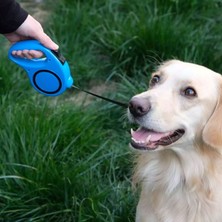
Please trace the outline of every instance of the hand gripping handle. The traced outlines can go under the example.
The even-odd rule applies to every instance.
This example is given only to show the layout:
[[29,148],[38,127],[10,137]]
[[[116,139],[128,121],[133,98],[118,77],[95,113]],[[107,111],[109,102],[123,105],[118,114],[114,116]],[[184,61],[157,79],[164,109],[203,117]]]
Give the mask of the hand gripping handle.
[[[27,72],[31,85],[39,92],[45,95],[50,96],[55,96],[59,95],[64,92],[68,88],[70,88],[73,84],[73,79],[71,75],[68,63],[65,59],[58,51],[54,51],[47,48],[40,43],[36,40],[24,40],[26,41],[21,41],[14,44],[9,50],[8,55],[9,59],[21,67]],[[35,50],[40,51],[44,54],[44,58],[34,59],[29,59],[13,56],[11,52],[15,50]]]

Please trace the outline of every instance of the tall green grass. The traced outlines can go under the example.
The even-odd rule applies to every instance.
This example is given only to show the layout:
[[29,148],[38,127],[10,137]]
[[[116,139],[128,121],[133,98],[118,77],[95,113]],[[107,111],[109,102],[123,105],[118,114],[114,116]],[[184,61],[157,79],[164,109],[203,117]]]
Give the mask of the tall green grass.
[[[122,136],[118,136],[117,132],[113,135],[113,128],[109,122],[105,124],[101,124],[102,121],[108,121],[112,115],[111,110],[104,112],[103,108],[95,108],[90,111],[84,110],[80,107],[72,107],[65,105],[58,108],[40,100],[42,98],[36,98],[31,101],[12,105],[4,101],[3,106],[2,115],[6,119],[0,123],[2,129],[0,140],[1,149],[0,153],[2,158],[0,182],[1,180],[1,217],[9,221],[53,221],[84,221],[89,220],[114,221],[115,218],[129,218],[128,210],[131,214],[131,210],[127,209],[125,204],[130,205],[132,198],[130,193],[129,170],[124,168],[125,165],[129,165],[128,157],[128,151],[124,145],[117,149],[122,142],[127,143],[127,136],[124,132]],[[118,205],[117,210],[113,207]],[[124,212],[125,216],[121,216]]]
[[[82,102],[74,99],[79,97],[76,91],[69,90],[57,98],[45,97],[35,92],[31,87],[24,71],[9,62],[6,57],[6,49],[1,53],[0,76],[0,111],[1,115],[0,128],[0,221],[59,221],[133,221],[137,202],[137,194],[131,187],[131,177],[133,165],[133,158],[128,145],[130,138],[126,110],[111,104],[95,99],[88,104],[88,97],[82,98]],[[54,1],[48,0],[45,7],[52,12],[44,28],[59,44],[62,52],[69,62],[76,84],[87,89],[98,84],[114,85],[115,89],[108,87],[105,95],[115,99],[127,102],[131,96],[146,89],[150,74],[161,61],[174,58],[194,62],[208,66],[218,72],[222,72],[221,58],[222,54],[221,45],[221,1],[171,0],[128,1],[100,0],[76,1],[70,0]]]

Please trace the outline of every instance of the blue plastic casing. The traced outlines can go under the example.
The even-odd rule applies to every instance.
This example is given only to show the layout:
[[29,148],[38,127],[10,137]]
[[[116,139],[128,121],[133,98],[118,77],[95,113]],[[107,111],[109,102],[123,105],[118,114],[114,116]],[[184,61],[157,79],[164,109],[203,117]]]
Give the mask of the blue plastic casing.
[[[27,40],[14,43],[9,50],[8,55],[9,59],[21,67],[27,72],[31,85],[39,92],[45,95],[50,96],[56,96],[62,94],[66,89],[71,87],[74,81],[71,75],[69,66],[67,62],[63,56],[59,54],[59,52],[51,50],[45,47],[39,42],[36,40]],[[15,50],[36,50],[40,51],[44,54],[44,58],[36,59],[29,59],[17,57],[13,56],[11,52]]]

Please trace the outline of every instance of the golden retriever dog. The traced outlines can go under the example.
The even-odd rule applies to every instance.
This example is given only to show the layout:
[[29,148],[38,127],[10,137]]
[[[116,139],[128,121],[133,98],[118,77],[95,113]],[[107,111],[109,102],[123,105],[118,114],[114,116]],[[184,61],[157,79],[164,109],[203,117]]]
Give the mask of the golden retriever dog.
[[148,91],[142,93],[134,96],[129,103],[128,114],[130,121],[139,125],[137,130],[131,130],[131,146],[137,150],[136,166],[134,176],[134,180],[136,184],[140,184],[141,192],[136,215],[136,222],[222,222],[222,79],[221,75],[203,66],[176,60],[171,60],[162,64],[155,73],[152,74]]

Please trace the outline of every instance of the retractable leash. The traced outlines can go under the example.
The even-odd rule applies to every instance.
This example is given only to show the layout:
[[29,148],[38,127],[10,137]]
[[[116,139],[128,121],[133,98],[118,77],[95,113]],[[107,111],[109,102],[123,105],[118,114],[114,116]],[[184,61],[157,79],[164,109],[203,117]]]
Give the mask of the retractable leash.
[[[57,96],[61,94],[68,88],[73,88],[84,92],[107,101],[126,108],[128,107],[128,104],[113,100],[96,94],[82,89],[74,85],[74,81],[71,75],[70,69],[68,64],[66,60],[59,51],[51,50],[45,47],[39,42],[36,40],[27,40],[14,43],[9,50],[8,55],[9,59],[24,69],[27,73],[31,84],[36,91],[47,96]],[[44,58],[34,59],[29,59],[17,57],[12,55],[12,50],[35,50],[40,51],[44,54]]]

